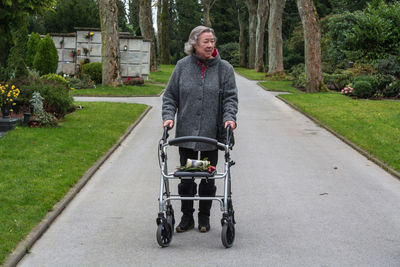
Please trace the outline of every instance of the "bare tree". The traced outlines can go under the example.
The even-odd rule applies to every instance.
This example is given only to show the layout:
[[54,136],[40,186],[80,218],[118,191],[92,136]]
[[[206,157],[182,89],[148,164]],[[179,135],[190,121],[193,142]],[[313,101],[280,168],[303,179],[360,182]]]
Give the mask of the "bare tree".
[[155,45],[155,37],[152,20],[152,13],[151,0],[140,0],[139,13],[139,23],[141,31],[143,38],[148,40],[151,42],[150,55],[150,67],[151,71],[157,71],[157,61]]
[[208,27],[212,27],[211,21],[210,18],[210,11],[213,5],[215,4],[216,0],[201,0],[201,3],[203,7],[203,13],[204,25]]
[[258,0],[257,15],[256,39],[256,44],[255,65],[255,71],[260,72],[264,72],[265,69],[264,64],[264,40],[265,28],[266,22],[268,18],[269,5],[269,1],[267,0]]
[[120,61],[119,37],[118,22],[118,13],[117,0],[99,0],[99,10],[101,23],[102,43],[102,83],[105,85],[109,85],[114,87],[121,84]]
[[322,70],[321,57],[321,50],[320,43],[321,35],[320,26],[316,9],[314,5],[313,0],[296,0],[304,31],[305,55],[306,88],[306,91],[309,93],[322,91],[326,91],[326,87],[323,82]]
[[256,39],[257,19],[257,0],[246,0],[249,16],[249,64],[249,68],[252,69],[255,67],[256,45]]
[[285,4],[285,0],[271,0],[270,13],[269,17],[268,30],[268,48],[269,62],[268,66],[269,68],[267,73],[271,75],[275,73],[284,71],[283,62],[283,50],[282,27],[282,17],[284,9]]
[[244,0],[236,0],[236,4],[238,12],[238,20],[240,33],[239,38],[239,66],[242,67],[246,68],[247,66],[247,62],[248,56],[247,58],[248,40],[248,18],[247,20],[248,12],[246,7],[244,4]]

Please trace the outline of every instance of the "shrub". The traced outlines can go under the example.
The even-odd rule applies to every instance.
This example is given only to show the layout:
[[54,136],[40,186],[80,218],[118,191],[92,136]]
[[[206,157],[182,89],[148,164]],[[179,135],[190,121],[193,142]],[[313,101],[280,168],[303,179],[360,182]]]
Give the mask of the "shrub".
[[373,75],[359,75],[361,76],[356,76],[354,79],[354,83],[361,81],[366,81],[371,84],[372,87],[376,90],[378,89],[379,85],[379,83],[377,77]]
[[43,82],[27,85],[21,87],[21,98],[18,103],[23,106],[25,110],[29,108],[30,104],[29,101],[35,91],[39,92],[44,99],[44,107],[45,111],[55,115],[57,118],[61,118],[65,116],[68,112],[74,109],[72,97],[65,91],[65,86],[59,83],[52,81],[48,81],[44,80]]
[[44,75],[50,73],[56,73],[58,65],[58,55],[57,50],[54,43],[49,34],[47,34],[40,42],[38,46],[37,52],[35,56],[33,65],[35,70],[39,71],[40,75]]
[[347,36],[351,33],[353,28],[356,23],[356,17],[353,13],[347,12],[343,12],[345,13],[330,15],[325,17],[321,19],[321,27],[322,35],[321,42],[322,58],[326,61],[330,63],[330,65],[337,65],[352,60],[352,56],[348,48],[349,44],[348,43]]
[[66,87],[66,91],[69,92],[69,84],[65,78],[60,75],[54,73],[50,73],[45,75],[44,75],[40,77],[40,79],[50,81],[54,81],[58,83],[62,84]]
[[92,80],[97,84],[101,84],[102,82],[102,63],[97,63],[97,62],[95,63],[87,63],[83,65],[82,66],[82,73],[85,74],[89,75]]
[[30,124],[36,126],[54,127],[57,126],[57,122],[55,118],[45,111],[43,107],[43,102],[44,98],[41,96],[39,92],[35,91],[36,92],[33,92],[31,100],[29,101],[31,106],[32,106],[34,113],[33,112],[34,118]]
[[400,31],[396,30],[400,27],[399,13],[400,15],[400,4],[397,0],[392,3],[387,3],[383,0],[371,1],[364,10],[355,12],[354,13],[356,17],[356,23],[351,32],[346,37],[349,44],[349,50],[358,51],[360,56],[361,55],[369,60],[375,60],[380,58],[384,58],[391,54],[397,54],[397,52],[400,47],[398,40],[400,39]]
[[381,59],[377,61],[377,68],[379,73],[383,74],[387,74],[395,76],[398,78],[400,78],[400,63],[394,56],[390,56],[386,59]]
[[11,76],[11,72],[10,72],[9,68],[5,67],[2,67],[0,64],[0,81],[7,81],[9,80]]
[[365,80],[359,80],[361,81],[356,81],[354,84],[354,88],[353,93],[356,97],[361,98],[369,98],[373,96],[376,92],[375,88],[371,85],[371,83]]
[[130,78],[132,77],[127,77],[124,82],[125,85],[143,85],[144,83],[144,79],[140,77],[136,77]]
[[394,81],[385,88],[382,93],[384,97],[391,97],[400,98],[400,80],[395,80],[397,81]]
[[232,43],[227,43],[220,46],[218,51],[219,51],[221,58],[227,60],[231,64],[234,66],[239,66],[239,44],[235,42],[230,42]]
[[364,63],[357,61],[353,64],[353,67],[348,69],[348,70],[352,72],[354,76],[367,75],[373,75],[378,73],[377,69],[371,64],[367,63]]
[[377,89],[379,92],[383,92],[389,84],[390,84],[394,81],[394,77],[390,75],[387,75],[381,74],[380,73],[376,75],[375,76],[377,80]]
[[67,78],[70,88],[79,89],[94,88],[95,86],[93,81],[91,81],[89,76],[85,74],[81,74],[80,77],[80,79],[76,78]]
[[28,41],[27,46],[26,58],[25,61],[27,66],[31,68],[33,67],[33,62],[37,51],[38,45],[40,42],[40,35],[37,33],[32,33]]
[[353,78],[353,74],[351,71],[338,69],[339,70],[335,70],[335,72],[331,74],[324,73],[324,80],[327,85],[329,89],[339,90],[343,88],[347,85],[352,82]]
[[290,75],[294,78],[293,82],[293,86],[294,86],[297,88],[305,88],[306,84],[306,79],[305,66],[303,63],[299,63],[301,64],[296,65],[291,68]]

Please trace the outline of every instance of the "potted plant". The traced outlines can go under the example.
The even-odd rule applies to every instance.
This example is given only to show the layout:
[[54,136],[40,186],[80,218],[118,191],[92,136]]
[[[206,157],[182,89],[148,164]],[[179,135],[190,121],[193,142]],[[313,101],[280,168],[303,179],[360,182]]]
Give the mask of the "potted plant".
[[3,118],[10,118],[10,112],[14,111],[13,110],[12,108],[16,105],[15,101],[18,97],[20,93],[20,90],[13,85],[5,84],[1,84],[0,82],[0,104]]

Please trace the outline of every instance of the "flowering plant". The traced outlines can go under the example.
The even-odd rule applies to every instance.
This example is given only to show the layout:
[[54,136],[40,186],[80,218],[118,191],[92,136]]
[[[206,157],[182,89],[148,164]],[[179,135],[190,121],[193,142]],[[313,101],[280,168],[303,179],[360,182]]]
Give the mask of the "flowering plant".
[[346,87],[341,90],[341,94],[347,95],[351,95],[353,92],[353,88],[351,87]]
[[93,40],[92,39],[92,38],[94,34],[93,32],[88,32],[87,34],[86,32],[85,38]]
[[2,107],[4,107],[2,106],[11,108],[10,111],[14,111],[12,110],[12,106],[16,106],[15,99],[17,99],[20,93],[20,90],[13,85],[9,86],[10,85],[6,84],[5,85],[0,83],[0,106]]
[[203,160],[198,160],[188,159],[186,165],[177,167],[177,170],[182,171],[207,171],[210,173],[212,173],[216,171],[216,167],[212,166],[208,160],[208,158],[204,158]]

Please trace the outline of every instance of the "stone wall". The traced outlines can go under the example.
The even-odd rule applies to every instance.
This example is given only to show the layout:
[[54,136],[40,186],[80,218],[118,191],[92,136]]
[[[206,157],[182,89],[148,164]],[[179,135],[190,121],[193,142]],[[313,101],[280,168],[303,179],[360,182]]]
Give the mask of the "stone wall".
[[[53,40],[57,49],[59,58],[57,73],[62,72],[69,75],[74,75],[85,60],[91,62],[101,62],[102,58],[101,51],[102,51],[101,32],[99,29],[86,28],[76,28],[76,33],[60,34],[50,34]],[[142,77],[147,80],[150,72],[150,42],[141,37],[137,37],[127,33],[120,33],[121,75],[123,77]]]

